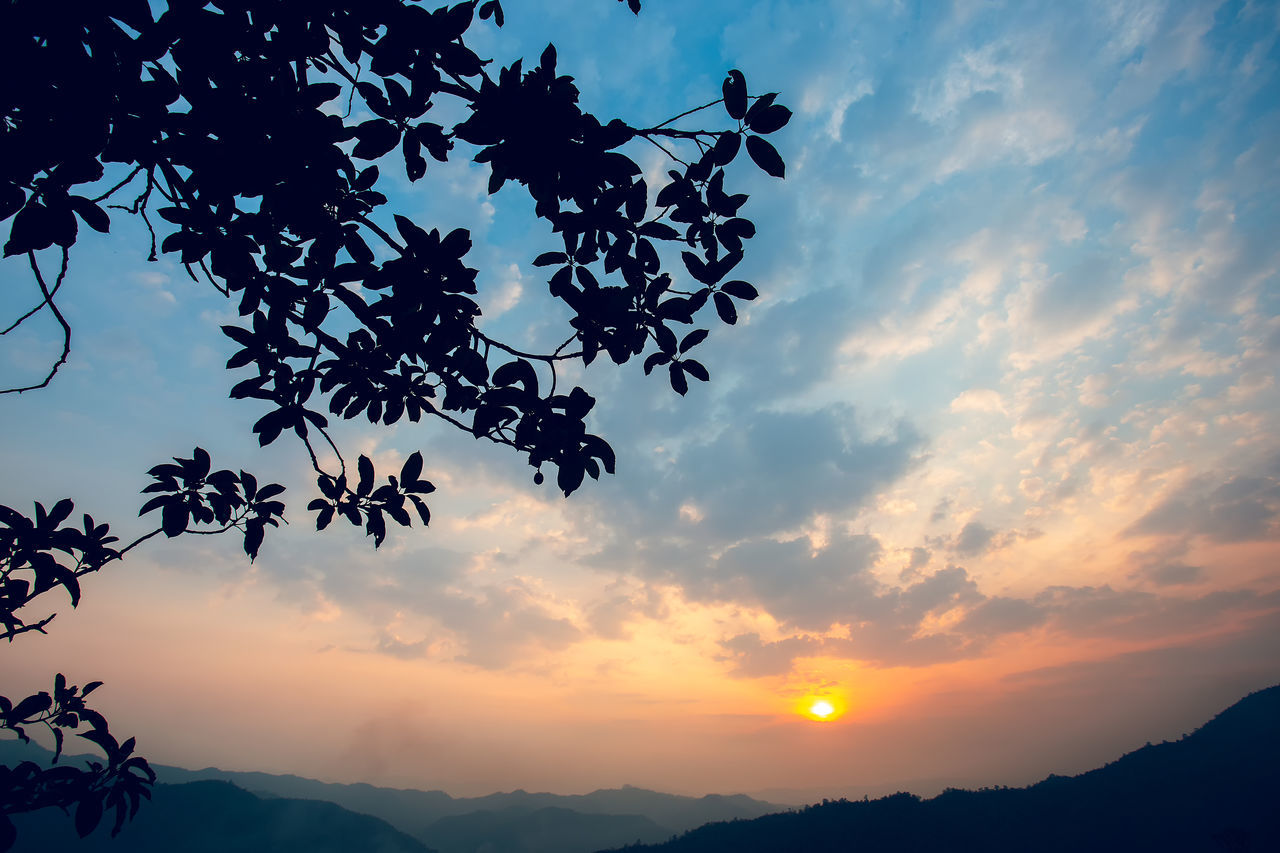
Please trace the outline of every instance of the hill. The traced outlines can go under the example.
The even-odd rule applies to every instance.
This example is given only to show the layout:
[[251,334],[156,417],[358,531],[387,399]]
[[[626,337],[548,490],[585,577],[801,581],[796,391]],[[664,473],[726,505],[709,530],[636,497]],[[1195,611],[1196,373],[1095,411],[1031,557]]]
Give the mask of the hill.
[[1028,788],[949,790],[927,801],[906,792],[865,802],[834,801],[756,819],[708,824],[663,844],[627,847],[630,852],[705,853],[730,850],[746,853],[803,850],[856,850],[860,853],[990,853],[1034,851],[1147,851],[1167,853],[1219,851],[1241,853],[1280,850],[1280,809],[1275,808],[1280,789],[1280,689],[1279,685],[1248,696],[1199,729],[1177,741],[1144,747],[1102,767],[1073,777],[1052,776]]
[[[382,788],[366,784],[327,783],[292,775],[229,771],[210,767],[198,771],[153,764],[161,782],[173,785],[204,781],[223,781],[268,800],[275,798],[324,801],[361,814],[373,816],[441,853],[470,853],[482,849],[488,853],[586,853],[604,846],[659,841],[709,822],[755,817],[777,811],[783,807],[741,795],[689,797],[626,786],[578,795],[561,795],[520,790],[470,798],[455,798],[442,791]],[[36,746],[0,740],[0,765],[28,759],[47,764],[52,754]],[[81,757],[69,756],[62,761],[79,761]]]
[[331,803],[307,800],[262,799],[227,782],[205,781],[176,785],[156,785],[152,799],[114,840],[109,834],[109,821],[85,839],[78,839],[70,820],[56,808],[14,817],[19,837],[11,853],[204,853],[280,853],[284,851],[306,851],[310,853],[432,853],[431,849],[374,817],[349,811]]
[[431,825],[425,834],[441,853],[589,853],[601,847],[616,844],[621,837],[639,843],[662,841],[676,834],[643,816],[622,814],[587,814],[563,808],[546,807],[530,812],[514,809],[499,811],[482,811],[442,818]]

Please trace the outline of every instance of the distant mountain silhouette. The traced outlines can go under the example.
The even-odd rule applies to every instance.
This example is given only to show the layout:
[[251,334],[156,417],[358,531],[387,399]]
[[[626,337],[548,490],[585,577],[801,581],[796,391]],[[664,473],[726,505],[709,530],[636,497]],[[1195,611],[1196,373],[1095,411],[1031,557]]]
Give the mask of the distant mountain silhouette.
[[[709,822],[755,817],[778,811],[782,807],[742,795],[690,797],[657,792],[630,786],[578,795],[561,795],[520,790],[471,798],[455,798],[443,792],[383,788],[362,784],[324,783],[296,776],[226,771],[211,768],[195,771],[155,766],[162,781],[185,781],[214,778],[232,782],[257,794],[332,801],[350,810],[379,817],[398,829],[445,853],[584,853],[606,846],[661,840]],[[544,811],[557,815],[565,831],[551,832]]]
[[[659,841],[708,822],[755,817],[780,810],[783,806],[740,795],[691,797],[662,793],[629,786],[578,795],[560,795],[519,790],[471,798],[455,798],[441,791],[381,788],[365,784],[325,783],[293,775],[227,771],[214,768],[191,770],[152,764],[162,783],[175,784],[214,780],[231,783],[260,797],[328,801],[354,812],[374,816],[442,853],[585,853],[606,846]],[[0,764],[28,760],[47,763],[52,754],[36,746],[0,740]],[[61,761],[80,761],[82,757],[72,756]]]
[[546,807],[530,812],[515,808],[495,812],[486,810],[441,818],[430,826],[424,836],[442,853],[587,853],[597,850],[603,845],[616,845],[619,838],[629,838],[632,842],[649,843],[670,839],[675,833],[670,828],[659,826],[647,817],[622,814],[587,814],[563,808]]
[[1102,767],[1074,777],[1052,776],[1030,787],[947,791],[928,801],[905,792],[865,802],[833,801],[791,812],[702,826],[664,844],[628,847],[628,851],[769,853],[800,850],[857,851],[861,853],[982,853],[1151,851],[1155,853],[1271,853],[1280,849],[1280,689],[1279,685],[1250,695],[1180,741],[1146,746]]
[[262,799],[225,781],[201,781],[177,785],[157,784],[151,803],[144,805],[133,822],[127,824],[114,840],[105,826],[83,840],[78,838],[68,818],[56,809],[14,816],[19,838],[11,853],[233,853],[283,853],[287,851],[326,853],[434,853],[428,847],[377,818],[349,811],[332,803],[310,800]]

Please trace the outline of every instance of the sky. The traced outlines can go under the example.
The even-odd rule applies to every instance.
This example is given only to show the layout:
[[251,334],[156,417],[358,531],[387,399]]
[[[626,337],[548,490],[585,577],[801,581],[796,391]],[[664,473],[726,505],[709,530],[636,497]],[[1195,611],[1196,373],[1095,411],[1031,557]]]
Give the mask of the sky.
[[[658,373],[600,363],[567,375],[599,398],[591,424],[618,451],[617,473],[564,498],[517,457],[439,424],[342,425],[340,443],[391,467],[419,449],[434,484],[431,527],[391,531],[381,549],[349,525],[316,533],[305,505],[316,493],[305,449],[284,439],[263,451],[251,435],[257,403],[226,399],[234,308],[167,258],[148,265],[145,231],[119,216],[109,237],[78,242],[61,305],[76,330],[71,359],[49,389],[0,401],[0,502],[21,509],[66,497],[128,536],[150,528],[136,517],[148,467],[202,445],[216,463],[286,484],[288,528],[272,532],[253,565],[227,537],[153,541],[86,582],[78,610],[59,599],[48,636],[23,635],[2,653],[6,696],[47,688],[55,671],[78,683],[103,679],[96,706],[153,761],[478,794],[520,788],[570,793],[628,784],[685,793],[752,791],[804,798],[961,785],[1027,784],[1051,773],[1080,773],[1151,741],[1178,738],[1248,692],[1280,682],[1280,228],[1280,5],[1272,2],[764,0],[647,1],[639,18],[607,0],[506,0],[506,28],[476,27],[473,46],[505,65],[552,42],[596,115],[650,125],[717,97],[726,70],[741,68],[752,93],[776,91],[796,115],[773,139],[789,165],[781,182],[740,160],[729,173],[759,230],[739,271],[761,291],[734,328],[715,323],[700,356],[712,376],[680,399]],[[531,258],[558,245],[516,185],[488,197],[485,166],[436,165],[417,186],[393,177],[392,205],[427,227],[472,229],[484,328],[531,346],[554,338],[563,320]],[[0,340],[4,384],[41,377],[62,343],[46,317]],[[30,273],[12,258],[0,265],[5,316],[30,306]],[[667,167],[657,149],[633,149],[655,186]],[[832,720],[802,713],[817,698],[832,703]]]

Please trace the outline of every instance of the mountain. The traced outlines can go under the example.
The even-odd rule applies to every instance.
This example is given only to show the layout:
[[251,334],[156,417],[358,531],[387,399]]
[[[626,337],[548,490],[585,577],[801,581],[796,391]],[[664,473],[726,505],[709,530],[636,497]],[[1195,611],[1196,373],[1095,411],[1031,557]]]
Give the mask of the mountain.
[[[326,783],[291,775],[228,771],[210,767],[198,771],[153,764],[161,783],[173,785],[203,781],[224,781],[269,801],[275,798],[328,801],[352,812],[376,817],[431,848],[452,853],[584,853],[607,846],[663,840],[708,822],[755,817],[780,810],[781,806],[741,795],[690,797],[657,792],[630,786],[578,795],[562,795],[516,791],[471,798],[455,798],[443,792],[384,788],[363,784]],[[36,746],[0,740],[0,765],[32,760],[47,764],[51,754]],[[69,755],[61,760],[79,762],[82,757]]]
[[486,810],[442,818],[431,825],[424,835],[442,853],[589,853],[603,846],[616,845],[621,838],[636,843],[651,843],[671,838],[675,833],[644,816],[621,814],[587,814],[558,807],[544,807],[529,813],[517,808],[494,812]]
[[180,782],[210,779],[226,780],[257,794],[331,801],[351,810],[377,816],[400,829],[433,845],[430,827],[442,818],[471,814],[482,811],[524,816],[549,807],[585,814],[641,816],[669,830],[668,835],[684,831],[709,822],[755,817],[777,811],[784,807],[742,795],[712,795],[689,797],[652,791],[627,785],[617,789],[603,789],[580,795],[561,795],[518,790],[469,798],[455,798],[443,792],[385,788],[362,784],[325,783],[296,776],[219,770],[211,767],[196,771],[156,765],[161,781]]
[[192,853],[281,853],[286,850],[313,853],[432,853],[431,849],[376,818],[352,812],[331,803],[308,800],[262,799],[227,782],[204,781],[175,785],[156,785],[152,798],[114,840],[109,834],[110,814],[99,829],[84,839],[78,839],[70,819],[55,808],[13,817],[19,836],[12,853]]
[[1105,766],[1073,777],[1052,776],[1030,787],[947,791],[927,801],[906,792],[862,802],[839,800],[784,813],[702,826],[664,844],[627,847],[630,852],[705,853],[730,850],[745,853],[803,850],[856,850],[860,853],[984,853],[1149,851],[1163,853],[1262,853],[1280,848],[1280,685],[1250,695],[1180,741],[1146,746]]

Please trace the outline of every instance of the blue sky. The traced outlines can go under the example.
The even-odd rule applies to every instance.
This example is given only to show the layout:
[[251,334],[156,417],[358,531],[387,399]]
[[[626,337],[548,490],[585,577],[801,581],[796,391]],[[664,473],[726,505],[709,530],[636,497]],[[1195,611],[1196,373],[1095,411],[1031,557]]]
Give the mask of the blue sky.
[[[562,500],[515,457],[433,426],[342,427],[343,442],[389,464],[420,448],[436,486],[432,528],[393,532],[379,553],[353,528],[314,533],[303,509],[313,487],[302,447],[255,448],[253,402],[225,400],[232,307],[167,260],[147,265],[145,233],[118,217],[109,238],[78,243],[63,305],[77,332],[71,361],[50,389],[3,402],[0,502],[21,507],[66,496],[125,530],[144,530],[134,516],[146,468],[200,443],[216,461],[286,483],[290,523],[249,567],[230,541],[162,542],[88,583],[83,605],[9,651],[16,678],[37,686],[58,668],[79,679],[103,678],[114,727],[139,734],[155,759],[478,792],[517,786],[569,791],[624,782],[690,790],[823,788],[945,778],[991,785],[1080,770],[1148,740],[1175,736],[1242,694],[1280,680],[1278,362],[1279,5],[1259,2],[648,2],[639,18],[604,0],[511,1],[505,30],[478,29],[475,47],[503,64],[554,42],[588,109],[645,126],[715,98],[726,69],[742,68],[752,92],[777,91],[796,116],[776,140],[789,165],[781,183],[742,162],[732,175],[760,232],[741,268],[762,293],[733,328],[716,324],[701,357],[713,376],[683,399],[635,366],[596,365],[571,377],[600,397],[594,424],[619,452],[618,474]],[[531,258],[557,246],[515,186],[488,198],[486,169],[461,162],[437,167],[417,186],[401,179],[392,203],[426,226],[471,228],[486,326],[530,345],[555,339],[563,320]],[[0,371],[16,380],[39,374],[60,345],[48,322],[0,341]],[[6,311],[27,307],[27,272],[12,259],[0,266]],[[817,724],[794,713],[811,696],[838,698],[841,719]],[[655,185],[665,169],[660,151],[633,150]]]

